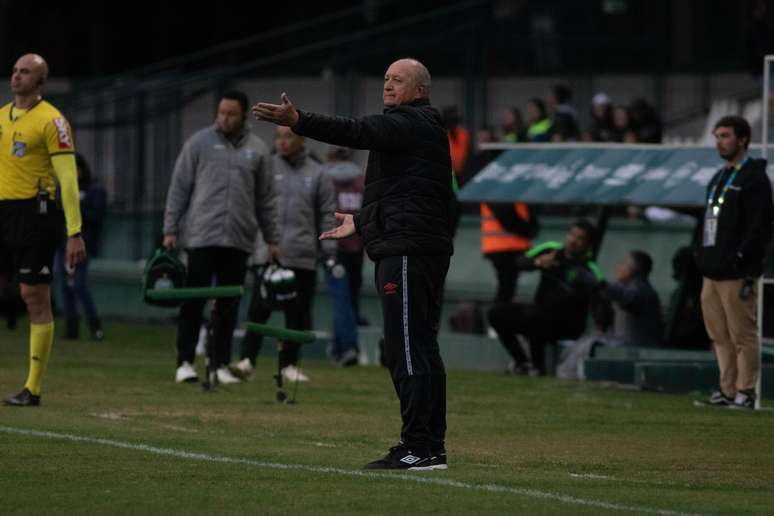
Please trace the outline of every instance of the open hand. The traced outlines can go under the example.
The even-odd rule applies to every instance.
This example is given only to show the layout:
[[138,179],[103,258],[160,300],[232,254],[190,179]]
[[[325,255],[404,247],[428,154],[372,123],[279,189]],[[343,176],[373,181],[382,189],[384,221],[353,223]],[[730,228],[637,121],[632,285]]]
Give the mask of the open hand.
[[353,215],[349,214],[337,213],[335,215],[336,221],[339,225],[335,228],[331,230],[323,232],[319,237],[320,240],[334,239],[335,240],[345,238],[355,234],[355,228]]
[[255,117],[258,121],[264,121],[273,123],[278,125],[291,127],[295,126],[298,122],[299,117],[298,113],[291,102],[286,93],[282,93],[281,98],[281,104],[274,104],[261,102],[256,104],[252,107],[252,111]]

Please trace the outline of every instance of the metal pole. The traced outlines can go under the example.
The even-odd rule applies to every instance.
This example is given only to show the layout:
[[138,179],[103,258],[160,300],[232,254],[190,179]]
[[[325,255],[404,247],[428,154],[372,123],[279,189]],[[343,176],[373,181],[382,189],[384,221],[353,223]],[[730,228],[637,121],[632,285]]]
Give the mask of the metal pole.
[[759,353],[759,367],[756,385],[756,395],[754,407],[756,411],[761,408],[762,387],[762,375],[763,371],[762,367],[763,355],[763,344],[762,340],[763,334],[763,308],[764,290],[765,284],[762,277],[758,279],[757,286],[758,290],[757,295],[757,317]]
[[[759,367],[756,385],[756,392],[755,409],[759,410],[761,407],[763,363],[763,322],[764,282],[762,278],[758,280],[757,312],[759,355]],[[762,100],[762,120],[761,143],[761,157],[766,160],[767,156],[769,113],[768,110],[768,100],[770,85],[770,64],[772,59],[774,59],[774,55],[766,55],[764,58],[764,70]]]
[[771,54],[764,57],[764,75],[763,80],[762,103],[763,110],[762,115],[761,148],[761,157],[766,160],[767,154],[768,132],[768,96],[770,84],[770,58],[774,58]]

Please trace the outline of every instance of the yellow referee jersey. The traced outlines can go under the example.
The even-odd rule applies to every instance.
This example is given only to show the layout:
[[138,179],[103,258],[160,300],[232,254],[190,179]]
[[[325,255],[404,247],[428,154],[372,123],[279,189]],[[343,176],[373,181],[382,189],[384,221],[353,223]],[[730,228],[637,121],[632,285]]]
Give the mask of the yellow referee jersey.
[[56,188],[56,178],[50,157],[59,154],[71,154],[75,152],[71,130],[69,124],[60,112],[48,102],[42,100],[28,110],[19,110],[10,103],[0,109],[0,200],[27,199],[37,196],[40,185],[48,190],[53,199]]

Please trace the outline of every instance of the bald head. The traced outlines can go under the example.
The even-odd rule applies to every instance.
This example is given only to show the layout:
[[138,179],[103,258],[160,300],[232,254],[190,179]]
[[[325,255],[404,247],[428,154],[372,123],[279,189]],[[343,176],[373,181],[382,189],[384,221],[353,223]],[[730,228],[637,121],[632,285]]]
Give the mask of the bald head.
[[27,54],[20,57],[16,62],[13,68],[11,80],[11,89],[14,94],[18,96],[23,96],[38,95],[41,87],[47,78],[49,71],[47,63],[40,55],[34,54]]
[[385,106],[390,107],[407,103],[417,99],[429,97],[429,91],[431,79],[429,71],[421,62],[412,58],[403,58],[392,63],[386,72],[384,79],[383,100]]

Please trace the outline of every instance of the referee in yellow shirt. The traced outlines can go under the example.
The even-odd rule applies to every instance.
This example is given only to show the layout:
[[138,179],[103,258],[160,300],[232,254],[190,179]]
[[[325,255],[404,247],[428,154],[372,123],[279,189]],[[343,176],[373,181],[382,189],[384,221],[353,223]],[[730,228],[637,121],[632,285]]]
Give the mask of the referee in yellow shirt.
[[73,139],[69,124],[59,111],[41,98],[41,89],[48,75],[48,66],[43,58],[34,54],[27,54],[18,59],[13,68],[11,83],[14,101],[0,108],[0,272],[19,277],[22,296],[28,309],[30,322],[30,365],[28,379],[22,391],[3,402],[8,406],[35,406],[40,404],[41,385],[53,343],[54,327],[51,305],[51,290],[53,258],[63,230],[62,211],[55,202],[56,181],[59,182],[68,238],[65,259],[68,267],[73,267],[85,258],[85,245],[80,235],[81,220]]

